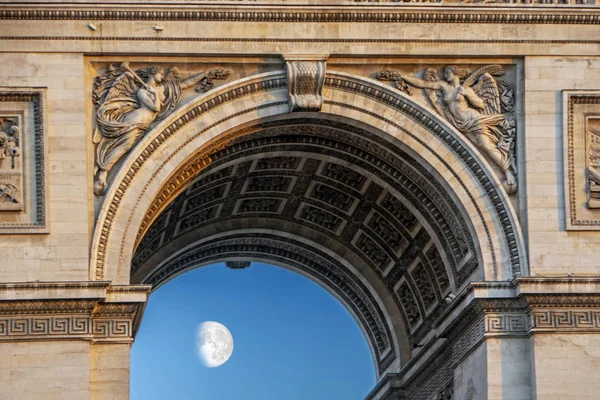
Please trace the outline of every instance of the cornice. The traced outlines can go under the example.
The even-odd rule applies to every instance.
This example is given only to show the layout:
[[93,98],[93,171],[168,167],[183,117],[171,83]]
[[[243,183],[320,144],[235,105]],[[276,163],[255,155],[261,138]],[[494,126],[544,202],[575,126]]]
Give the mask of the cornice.
[[558,44],[570,44],[593,45],[600,44],[600,40],[586,39],[575,40],[569,39],[497,39],[441,39],[395,38],[391,39],[379,38],[374,39],[366,38],[272,38],[236,37],[228,38],[174,37],[114,36],[41,36],[0,36],[0,40],[5,41],[78,41],[103,42],[123,41],[146,42],[205,42],[226,43],[236,42],[247,43],[388,43],[397,44],[401,43],[420,44],[455,44],[459,43],[470,44],[535,44],[539,45]]
[[373,6],[317,6],[237,4],[233,5],[195,4],[136,4],[134,10],[132,5],[114,4],[81,5],[77,4],[44,4],[10,5],[0,10],[0,20],[63,20],[114,21],[126,20],[137,21],[216,21],[257,22],[317,22],[321,23],[338,22],[363,23],[472,23],[483,24],[496,23],[519,24],[600,24],[600,7],[544,7],[539,5],[527,7],[504,5],[500,7],[423,5],[409,7],[401,5]]
[[0,301],[0,315],[9,315],[13,316],[24,315],[53,314],[90,314],[99,301],[95,299],[52,299],[50,300],[28,300],[6,301]]
[[[0,300],[0,341],[29,341],[67,339],[72,340],[84,340],[96,342],[106,342],[131,343],[145,305],[146,297],[149,287],[127,287],[116,288],[116,292],[137,295],[128,301],[109,302],[104,298],[92,298],[34,299]],[[92,288],[101,288],[106,292],[108,282],[69,282],[53,283],[13,284],[12,287],[36,287],[40,290],[55,289],[61,287],[70,289],[78,287],[88,290]],[[142,298],[136,294],[141,291],[145,294]],[[68,290],[64,295],[69,295]]]
[[[110,286],[110,282],[106,281],[84,281],[82,282],[27,282],[5,283],[0,283],[0,291],[10,291],[33,290],[46,290],[50,289],[54,290],[77,289],[106,289]],[[111,290],[115,290],[119,286],[111,288]],[[126,286],[125,288],[130,288],[130,286]]]

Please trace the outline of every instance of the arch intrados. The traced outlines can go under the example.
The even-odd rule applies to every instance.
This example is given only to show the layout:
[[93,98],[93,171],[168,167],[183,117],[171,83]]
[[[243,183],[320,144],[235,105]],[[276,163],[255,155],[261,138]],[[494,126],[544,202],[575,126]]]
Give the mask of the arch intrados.
[[[451,264],[455,268],[458,261],[454,255],[446,254],[447,249],[452,252],[447,246],[449,242],[442,244],[440,227],[433,228],[430,220],[431,216],[426,216],[398,191],[392,183],[393,177],[388,174],[386,181],[376,173],[366,169],[357,162],[346,166],[360,173],[360,175],[368,177],[368,182],[376,183],[380,187],[385,188],[384,192],[392,194],[394,198],[399,200],[417,219],[436,245],[444,259],[452,257],[452,262],[444,263],[447,275],[451,280],[450,288],[454,292],[456,288],[463,285],[465,281],[455,284],[454,280],[456,271],[449,269]],[[195,180],[201,180],[205,174],[210,175],[234,166],[241,162],[248,162],[275,155],[296,156],[301,158],[309,156],[313,159],[318,159],[341,165],[348,161],[337,158],[328,153],[322,153],[322,148],[318,147],[320,153],[308,153],[297,150],[266,149],[262,148],[255,152],[253,147],[248,146],[247,143],[251,142],[252,134],[248,134],[242,137],[243,141],[234,146],[227,148],[239,147],[251,153],[245,153],[241,159],[229,158],[232,154],[236,154],[235,150],[229,151],[227,155],[222,158],[217,157],[216,161],[204,170],[186,187],[193,187]],[[138,275],[138,265],[145,264],[144,271],[160,263],[166,258],[170,257],[174,249],[178,249],[186,246],[206,233],[221,225],[222,233],[226,233],[230,228],[228,224],[219,224],[219,219],[213,219],[209,226],[196,227],[190,232],[179,233],[168,240],[164,239],[160,247],[152,246],[153,254],[142,258],[136,256],[132,265],[132,277]],[[473,233],[473,228],[469,222],[464,220],[458,221],[467,225],[469,230],[464,238],[471,243],[468,247],[476,252],[470,256],[477,260],[478,264],[482,263],[481,256],[477,251],[478,247],[477,240]],[[278,215],[263,215],[259,221],[252,222],[257,228],[264,223],[273,222],[270,226],[275,228],[282,223]],[[185,205],[187,196],[198,197],[198,192],[189,193],[186,188],[177,197],[183,197]],[[174,225],[178,219],[183,218],[183,214],[177,217],[169,216],[169,224]],[[267,171],[268,176],[277,175],[277,172]],[[405,232],[405,238],[410,239],[411,232]],[[444,220],[454,219],[455,215],[449,215]],[[296,132],[296,125],[292,125],[291,131]],[[332,239],[336,241],[340,239],[333,234]],[[254,131],[260,135],[263,131],[259,130]],[[236,220],[245,220],[237,215]],[[324,135],[324,131],[320,128],[319,132]],[[405,227],[396,227],[402,231]],[[448,198],[440,201],[449,202]],[[292,142],[285,141],[287,146]],[[148,246],[141,248],[147,251]],[[187,216],[191,212],[186,209]],[[367,132],[358,132],[365,135]],[[226,201],[223,197],[220,202]],[[457,207],[456,203],[451,205]],[[304,117],[301,121],[305,121]]]
[[[197,99],[159,125],[140,142],[117,173],[101,209],[92,245],[91,274],[97,279],[109,279],[122,283],[128,283],[128,274],[122,270],[131,260],[136,234],[145,212],[160,190],[163,183],[204,144],[231,129],[266,117],[287,114],[285,81],[281,72],[274,72],[255,76],[231,83]],[[415,130],[439,147],[444,155],[432,154],[438,161],[430,163],[451,186],[456,183],[457,173],[451,166],[469,172],[463,177],[467,183],[456,195],[472,220],[480,238],[491,235],[485,230],[494,229],[504,241],[506,228],[516,236],[510,250],[505,242],[499,243],[495,250],[495,257],[501,258],[499,275],[486,270],[486,276],[505,279],[512,277],[511,267],[523,265],[524,249],[517,222],[510,204],[488,165],[478,152],[449,125],[399,92],[368,79],[330,72],[326,81],[324,112],[338,117],[345,116],[356,121],[368,120],[371,125],[403,142],[416,153],[423,155],[425,147],[408,138],[404,132],[398,132],[402,121],[406,131]],[[185,140],[180,131],[196,132],[196,136]],[[468,196],[473,203],[464,200],[464,193],[474,192]],[[490,227],[483,229],[481,221],[486,221]],[[502,215],[490,211],[500,207]],[[357,86],[369,89],[362,93]],[[249,108],[247,104],[259,104]],[[362,104],[362,110],[354,104]],[[203,114],[211,108],[211,113]]]
[[[352,262],[341,257],[327,246],[313,239],[280,230],[251,228],[245,229],[231,230],[224,234],[217,231],[207,235],[180,248],[152,270],[136,277],[133,283],[152,284],[154,290],[187,271],[204,266],[240,258],[236,251],[243,251],[243,259],[271,264],[299,273],[322,287],[340,301],[359,325],[370,347],[378,377],[386,371],[395,370],[410,359],[410,342],[403,318],[391,297],[382,295],[386,288],[372,286],[383,283],[373,279],[371,271],[364,267],[358,270]],[[269,247],[274,251],[249,250],[248,241],[261,246]],[[383,348],[376,346],[377,338],[381,336],[389,343],[389,347]],[[306,262],[284,255],[293,254],[300,255]],[[210,250],[206,256],[201,256],[201,250],[206,250],[207,246]],[[343,285],[353,287],[352,291],[343,290]],[[341,286],[335,283],[336,280],[346,283]],[[314,265],[319,265],[323,271],[319,272]],[[311,251],[312,259],[306,255],[307,251]],[[212,251],[218,246],[221,252]],[[370,312],[364,311],[365,305]]]

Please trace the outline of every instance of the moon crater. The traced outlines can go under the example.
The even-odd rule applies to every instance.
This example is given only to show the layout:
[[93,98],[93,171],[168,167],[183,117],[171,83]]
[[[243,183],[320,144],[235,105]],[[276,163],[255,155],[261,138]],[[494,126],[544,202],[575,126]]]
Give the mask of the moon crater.
[[208,321],[198,325],[197,338],[197,342],[198,354],[202,362],[206,367],[213,368],[223,365],[230,357],[233,351],[233,339],[231,334],[225,326],[217,322],[212,321]]

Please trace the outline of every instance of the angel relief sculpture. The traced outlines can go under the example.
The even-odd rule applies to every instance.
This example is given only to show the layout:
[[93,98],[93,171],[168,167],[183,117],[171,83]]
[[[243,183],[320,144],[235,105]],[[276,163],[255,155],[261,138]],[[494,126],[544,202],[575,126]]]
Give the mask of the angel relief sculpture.
[[429,68],[424,71],[423,79],[391,71],[381,71],[377,77],[381,80],[393,80],[397,88],[411,96],[408,84],[425,90],[426,96],[435,110],[488,155],[504,174],[503,186],[508,194],[514,194],[517,190],[516,175],[517,171],[514,153],[516,128],[514,119],[504,113],[514,111],[514,98],[512,90],[506,83],[498,81],[493,77],[505,74],[501,65],[487,65],[470,73],[450,64],[444,68],[445,80],[439,80],[435,69]]
[[175,67],[169,69],[165,72],[162,68],[155,66],[133,71],[126,62],[117,69],[111,65],[103,76],[96,77],[93,94],[93,101],[96,107],[96,125],[93,136],[95,147],[94,192],[99,196],[105,193],[108,173],[121,158],[132,149],[138,141],[150,128],[151,124],[162,120],[177,107],[181,99],[182,91],[195,85],[196,92],[209,90],[213,84],[212,79],[225,79],[230,75],[228,70],[218,69],[192,74],[183,78]]

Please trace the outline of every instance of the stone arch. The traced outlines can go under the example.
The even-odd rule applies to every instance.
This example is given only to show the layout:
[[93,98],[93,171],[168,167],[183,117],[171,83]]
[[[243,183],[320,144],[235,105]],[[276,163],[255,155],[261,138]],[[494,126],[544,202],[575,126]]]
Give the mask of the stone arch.
[[[306,126],[315,125],[323,130],[330,129],[333,149],[336,133],[343,132],[364,143],[354,146],[359,150],[348,150],[348,154],[364,149],[374,154],[375,149],[396,149],[399,153],[381,156],[387,166],[399,160],[413,160],[402,166],[422,177],[428,177],[439,187],[435,191],[445,194],[444,205],[454,209],[464,223],[463,229],[472,242],[470,259],[475,268],[467,269],[461,265],[467,276],[457,282],[453,273],[450,292],[456,293],[470,280],[509,280],[526,272],[526,255],[517,219],[508,199],[495,175],[476,149],[448,124],[401,93],[372,80],[329,71],[325,80],[323,110],[319,113],[288,113],[286,80],[283,73],[275,72],[250,77],[222,86],[188,104],[153,129],[135,148],[115,175],[100,211],[92,245],[91,279],[109,280],[117,284],[129,284],[134,252],[166,209],[222,153],[226,153],[236,145],[236,140],[287,125]],[[386,292],[385,283],[370,275],[358,259],[345,269],[352,269],[349,277],[365,284],[363,299],[372,295],[371,310],[363,312],[356,302],[347,298],[312,271],[312,278],[332,290],[356,318],[368,337],[380,374],[397,368],[408,359],[410,342],[417,343],[431,331],[409,327],[405,301],[411,300],[422,306],[423,300],[416,296],[415,282],[406,285],[405,296],[392,294],[401,288],[396,286]],[[426,227],[422,230],[433,237],[433,244],[424,244],[440,251],[445,269],[450,269],[453,245],[447,236],[452,236],[451,227],[434,221],[437,215],[443,220],[445,208],[430,201],[421,203],[423,188],[409,181],[402,185],[410,189],[405,196],[390,185],[389,190]],[[186,241],[170,246],[178,250],[156,255],[157,265],[147,260],[148,274],[136,278],[136,282],[162,283],[160,276],[170,264],[184,263],[182,268],[165,275],[165,280],[186,269],[185,260],[193,255],[188,250],[203,244],[200,238],[189,234]],[[300,264],[291,263],[301,248],[296,237],[295,255],[277,259],[272,253],[256,251],[256,258],[300,270]],[[243,219],[238,219],[238,228],[213,226],[215,233],[245,234]],[[389,185],[365,164],[360,171],[386,189]],[[312,254],[323,251],[313,244],[325,239],[316,229],[311,229]],[[222,254],[220,260],[234,258],[235,245],[229,254]],[[431,328],[433,316],[428,313],[429,325],[420,320],[419,325]],[[267,223],[258,229],[277,231],[276,227]],[[364,322],[375,318],[381,316],[381,325]],[[385,173],[390,176],[407,176],[391,170]],[[207,259],[191,259],[197,264],[207,263]],[[444,304],[439,293],[435,304]],[[273,238],[271,233],[271,248],[277,248]],[[253,247],[266,245],[255,240]]]

